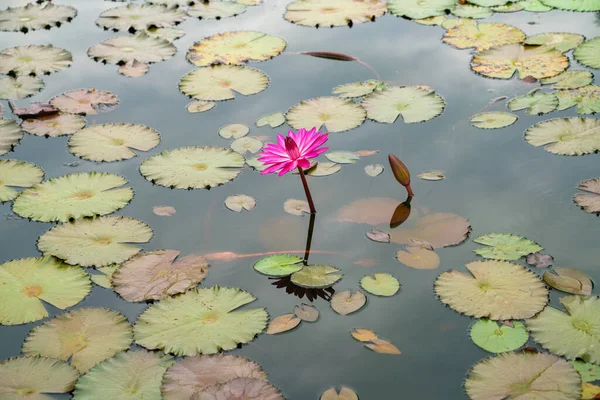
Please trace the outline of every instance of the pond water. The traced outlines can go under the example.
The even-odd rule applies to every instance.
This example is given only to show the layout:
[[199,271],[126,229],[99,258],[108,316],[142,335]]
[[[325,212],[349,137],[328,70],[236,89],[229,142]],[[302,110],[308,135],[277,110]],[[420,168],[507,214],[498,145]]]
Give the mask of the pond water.
[[[246,357],[260,364],[273,384],[289,399],[316,399],[329,387],[350,386],[362,399],[467,399],[462,383],[473,364],[491,355],[471,342],[468,329],[474,320],[447,308],[434,294],[433,283],[440,273],[451,269],[466,271],[464,264],[478,259],[472,238],[495,231],[517,234],[539,243],[555,260],[555,265],[576,267],[596,281],[600,278],[598,267],[600,226],[596,217],[573,204],[572,197],[580,181],[599,176],[598,155],[573,157],[551,154],[522,140],[524,131],[535,123],[551,118],[578,115],[574,108],[542,116],[530,116],[519,110],[517,122],[503,129],[480,130],[468,122],[479,110],[508,111],[505,100],[488,105],[493,99],[523,95],[540,85],[516,79],[489,79],[469,70],[472,50],[460,50],[442,42],[443,27],[425,26],[388,14],[373,22],[346,27],[316,29],[292,24],[282,18],[287,1],[269,1],[233,18],[202,20],[190,18],[178,26],[187,34],[174,42],[178,53],[168,61],[152,64],[148,74],[131,79],[117,73],[115,66],[95,62],[85,54],[89,47],[114,35],[93,24],[100,12],[122,4],[104,1],[61,0],[61,4],[76,6],[79,15],[71,22],[48,31],[0,32],[0,48],[49,43],[71,51],[74,62],[70,68],[43,78],[47,85],[38,95],[13,102],[23,107],[81,87],[108,90],[118,96],[121,103],[112,111],[86,117],[88,125],[115,122],[146,124],[161,133],[160,145],[129,160],[100,164],[79,159],[67,151],[67,137],[45,138],[26,134],[18,146],[0,159],[18,159],[38,164],[49,178],[76,172],[100,171],[123,175],[136,192],[131,203],[114,214],[141,219],[151,226],[155,234],[143,250],[178,249],[182,255],[227,252],[242,254],[295,251],[302,257],[310,218],[287,214],[282,207],[287,198],[305,199],[298,175],[263,175],[247,166],[235,180],[210,190],[173,190],[149,183],[139,172],[140,162],[161,151],[191,145],[230,146],[216,131],[230,122],[249,125],[252,136],[269,136],[287,132],[289,125],[255,127],[256,118],[272,112],[285,111],[302,100],[329,95],[336,85],[376,78],[372,71],[359,64],[285,53],[322,50],[350,55],[368,63],[384,81],[394,85],[427,85],[444,98],[446,105],[442,115],[427,122],[383,124],[368,120],[357,129],[329,135],[330,150],[380,150],[329,176],[308,178],[317,209],[309,263],[340,267],[345,276],[334,286],[335,292],[357,288],[363,275],[381,272],[393,274],[403,286],[394,297],[368,296],[367,305],[353,315],[339,316],[322,297],[311,303],[321,311],[319,320],[278,335],[259,334],[255,340],[227,353]],[[413,173],[412,219],[431,212],[455,213],[468,219],[473,229],[468,239],[460,245],[436,250],[442,262],[437,269],[421,270],[407,267],[394,259],[400,244],[375,243],[364,236],[370,225],[335,221],[336,212],[353,201],[373,197],[385,197],[404,201],[406,194],[389,170],[388,153],[397,154]],[[185,110],[190,100],[177,89],[180,77],[195,68],[184,57],[192,43],[219,32],[254,29],[286,39],[286,52],[265,62],[249,64],[270,76],[270,86],[262,93],[219,103],[211,111],[193,114]],[[266,307],[271,318],[293,312],[294,305],[311,302],[289,294],[252,268],[260,256],[213,262],[201,287],[222,286],[242,288],[258,298],[249,307]],[[547,32],[574,32],[592,38],[600,33],[597,14],[553,10],[546,13],[497,13],[485,20],[513,25],[529,35]],[[54,224],[30,221],[11,214],[11,201],[0,205],[0,262],[39,255],[35,241]],[[120,311],[133,323],[148,305],[125,301],[110,290],[94,285],[90,294],[75,307],[105,307]],[[19,356],[27,333],[46,320],[1,328],[0,360]],[[355,328],[369,328],[401,349],[402,355],[379,354],[365,348],[348,333]],[[240,192],[256,198],[256,207],[250,212],[235,213],[224,207],[224,199]],[[436,182],[421,180],[415,175],[427,169],[445,170],[446,179]],[[168,218],[153,214],[153,206],[170,205],[178,212]],[[385,166],[384,173],[374,178],[365,174],[364,166],[377,163]],[[7,101],[2,100],[4,118],[13,118]],[[3,7],[24,5],[20,0],[2,0]],[[559,307],[559,292],[552,291],[550,304]],[[355,261],[371,258],[376,266],[360,266]],[[63,311],[48,305],[51,319]]]

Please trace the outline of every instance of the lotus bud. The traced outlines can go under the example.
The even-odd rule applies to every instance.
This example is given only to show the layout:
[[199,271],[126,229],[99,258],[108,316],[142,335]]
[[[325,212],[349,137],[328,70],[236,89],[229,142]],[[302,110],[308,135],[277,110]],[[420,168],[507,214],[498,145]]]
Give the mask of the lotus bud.
[[388,157],[391,169],[397,181],[406,188],[409,196],[415,196],[410,186],[410,172],[406,166],[399,158],[392,154],[389,154]]

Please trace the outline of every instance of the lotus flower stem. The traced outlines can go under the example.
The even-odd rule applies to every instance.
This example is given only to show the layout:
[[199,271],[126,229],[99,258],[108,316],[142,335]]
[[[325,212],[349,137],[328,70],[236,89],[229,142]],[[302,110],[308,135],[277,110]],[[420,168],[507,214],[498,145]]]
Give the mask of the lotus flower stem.
[[316,211],[312,197],[303,169],[299,166],[298,167],[299,175],[300,175],[304,189],[306,195],[307,201],[309,204],[310,213],[315,215],[317,211]]
[[309,227],[308,229],[307,240],[305,248],[305,252],[303,261],[304,265],[308,265],[308,259],[310,254],[311,248],[312,239],[314,227],[316,214],[312,213],[310,216]]

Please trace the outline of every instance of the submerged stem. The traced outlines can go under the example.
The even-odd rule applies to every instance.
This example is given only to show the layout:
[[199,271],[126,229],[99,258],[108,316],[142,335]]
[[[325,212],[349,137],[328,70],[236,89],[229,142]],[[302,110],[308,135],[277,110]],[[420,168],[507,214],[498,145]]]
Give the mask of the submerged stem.
[[316,211],[312,197],[305,177],[304,172],[302,168],[298,166],[298,170],[300,175],[307,199],[309,206],[311,214],[315,214],[317,212]]

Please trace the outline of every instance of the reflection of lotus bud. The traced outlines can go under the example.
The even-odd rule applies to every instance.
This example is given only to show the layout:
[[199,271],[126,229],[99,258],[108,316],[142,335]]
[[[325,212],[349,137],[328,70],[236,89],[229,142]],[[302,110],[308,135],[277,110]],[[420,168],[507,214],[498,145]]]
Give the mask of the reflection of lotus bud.
[[405,187],[407,191],[409,196],[415,196],[410,186],[410,172],[406,166],[399,158],[392,154],[389,154],[388,157],[391,169],[397,181]]
[[391,218],[390,223],[390,228],[395,228],[399,226],[407,220],[410,215],[411,211],[411,203],[412,197],[409,195],[405,201],[405,202],[399,204],[395,210]]

